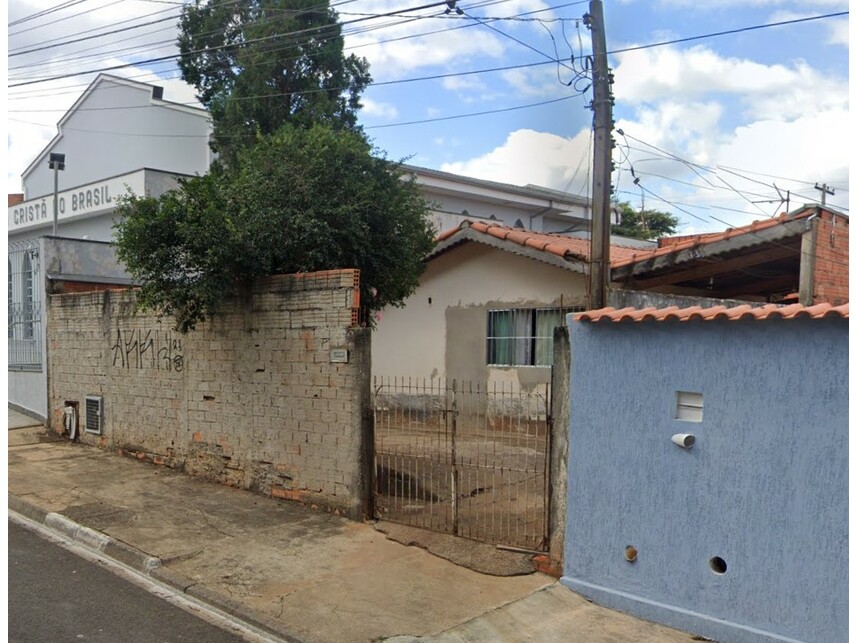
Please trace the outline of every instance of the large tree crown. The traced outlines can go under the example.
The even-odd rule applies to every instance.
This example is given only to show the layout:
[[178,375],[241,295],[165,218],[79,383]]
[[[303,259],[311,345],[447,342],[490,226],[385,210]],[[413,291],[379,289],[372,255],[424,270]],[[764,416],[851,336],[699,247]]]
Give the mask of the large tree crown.
[[249,145],[260,135],[270,134],[286,123],[307,127],[314,123],[325,123],[336,129],[358,130],[357,113],[361,106],[360,95],[371,82],[368,61],[353,55],[344,56],[341,27],[335,10],[310,0],[197,0],[183,9],[178,40],[180,55],[179,63],[183,79],[197,88],[199,100],[209,109],[214,126],[213,146],[226,164],[234,162],[238,150]]

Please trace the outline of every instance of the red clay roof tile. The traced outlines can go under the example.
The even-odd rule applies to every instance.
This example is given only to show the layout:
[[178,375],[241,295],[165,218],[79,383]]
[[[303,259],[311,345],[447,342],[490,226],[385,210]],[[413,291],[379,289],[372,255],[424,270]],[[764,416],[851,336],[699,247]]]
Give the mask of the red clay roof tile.
[[617,322],[628,321],[632,322],[677,320],[683,322],[694,320],[708,321],[718,319],[730,320],[751,319],[761,320],[774,318],[791,319],[801,317],[816,319],[831,317],[849,318],[849,304],[834,306],[828,303],[821,303],[811,306],[805,306],[798,304],[783,306],[772,304],[756,307],[742,305],[729,308],[722,306],[703,308],[697,306],[681,309],[676,306],[659,309],[650,307],[641,309],[627,308],[618,309],[606,308],[574,314],[573,320],[595,322],[602,321]]
[[[494,238],[511,242],[522,246],[536,249],[563,258],[577,257],[584,260],[588,259],[590,252],[590,241],[586,239],[547,233],[541,233],[478,221],[472,222],[467,221],[458,227],[445,230],[436,237],[436,242],[441,242],[449,239],[462,230],[468,228],[474,231]],[[611,257],[623,258],[631,258],[635,253],[639,253],[641,249],[625,246],[611,245]]]
[[815,213],[817,208],[812,207],[800,212],[790,215],[786,213],[781,214],[775,218],[753,222],[746,226],[728,229],[722,232],[714,233],[706,233],[694,236],[688,236],[660,239],[658,248],[648,252],[639,253],[629,257],[618,257],[611,262],[611,267],[616,268],[690,248],[736,237],[744,234],[755,233],[781,224],[787,221],[795,220],[807,217]]

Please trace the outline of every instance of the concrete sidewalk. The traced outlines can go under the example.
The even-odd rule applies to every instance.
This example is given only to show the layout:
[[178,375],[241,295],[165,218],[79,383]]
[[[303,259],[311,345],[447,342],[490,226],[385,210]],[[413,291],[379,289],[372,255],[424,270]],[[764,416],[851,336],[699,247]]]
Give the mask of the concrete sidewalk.
[[684,641],[692,636],[593,605],[541,573],[500,577],[476,572],[424,551],[389,539],[369,524],[354,522],[300,505],[197,480],[176,472],[56,438],[37,423],[9,411],[9,509],[65,533],[180,590],[212,604],[283,639],[318,642],[397,640],[476,641]]

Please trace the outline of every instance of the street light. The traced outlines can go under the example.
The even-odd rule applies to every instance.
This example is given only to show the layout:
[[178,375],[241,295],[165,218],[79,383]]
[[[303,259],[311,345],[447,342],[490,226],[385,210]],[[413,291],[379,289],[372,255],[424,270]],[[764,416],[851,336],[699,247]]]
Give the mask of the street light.
[[49,160],[49,168],[54,170],[54,189],[53,212],[53,236],[57,236],[58,232],[58,171],[65,169],[65,154],[55,153],[50,153]]

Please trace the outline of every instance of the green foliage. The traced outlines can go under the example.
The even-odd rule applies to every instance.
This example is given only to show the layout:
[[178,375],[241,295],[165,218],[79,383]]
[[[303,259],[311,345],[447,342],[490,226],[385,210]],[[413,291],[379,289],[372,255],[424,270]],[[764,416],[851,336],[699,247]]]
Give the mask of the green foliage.
[[341,29],[336,12],[326,3],[320,4],[315,0],[197,0],[183,9],[178,42],[181,55],[179,61],[183,79],[197,88],[199,100],[209,109],[214,126],[213,147],[226,165],[233,163],[240,148],[253,144],[257,136],[274,133],[286,122],[307,127],[315,123],[326,123],[336,128],[356,129],[360,95],[371,81],[367,61],[354,55],[344,56]]
[[427,217],[428,207],[415,182],[402,179],[401,167],[376,154],[360,133],[337,131],[323,124],[305,128],[287,126],[237,154],[235,165],[228,169],[215,168],[210,174],[183,181],[181,187],[158,198],[128,196],[119,206],[115,233],[118,255],[133,276],[142,283],[139,304],[160,314],[176,316],[178,330],[185,332],[218,310],[225,298],[241,292],[252,279],[265,275],[355,267],[361,270],[361,303],[366,314],[389,305],[397,306],[416,289],[424,258],[433,247],[433,232]]
[[654,210],[646,210],[642,212],[637,212],[627,202],[613,203],[614,208],[620,211],[620,224],[611,226],[611,234],[645,240],[651,240],[676,233],[679,222],[678,218],[670,213]]

